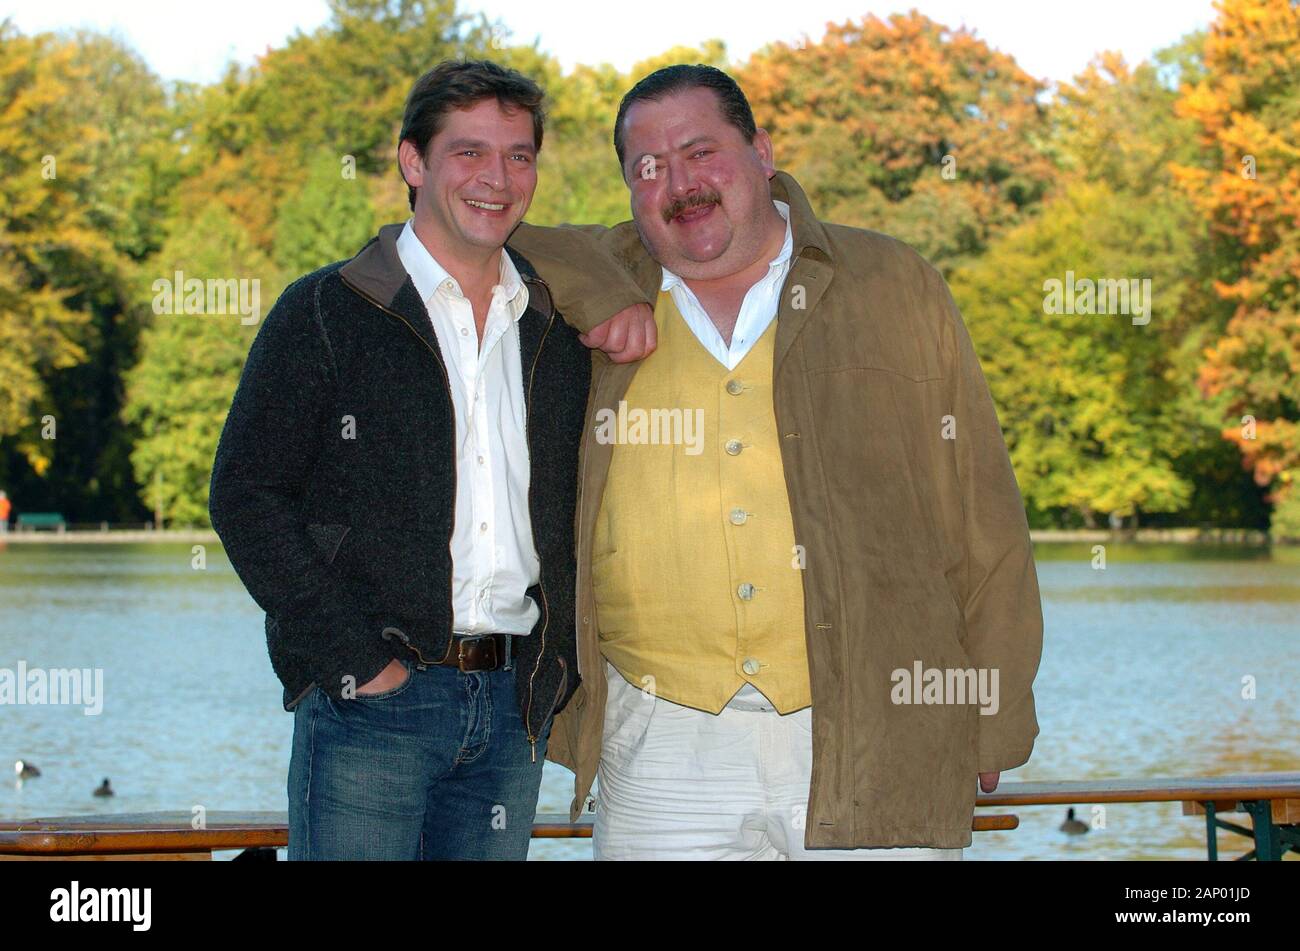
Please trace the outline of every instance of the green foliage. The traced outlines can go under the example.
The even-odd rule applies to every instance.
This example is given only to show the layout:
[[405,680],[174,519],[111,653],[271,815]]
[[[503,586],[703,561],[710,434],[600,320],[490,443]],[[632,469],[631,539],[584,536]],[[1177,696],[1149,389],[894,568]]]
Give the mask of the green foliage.
[[87,75],[76,61],[76,47],[46,37],[24,38],[6,23],[0,25],[0,205],[4,212],[0,237],[0,437],[19,435],[24,456],[39,473],[48,467],[51,448],[35,438],[39,416],[49,409],[47,376],[84,359],[83,328],[87,321],[86,310],[71,305],[69,299],[81,286],[102,284],[104,263],[113,255],[106,242],[91,229],[76,184],[89,171],[64,144],[83,140],[93,143],[102,133],[85,122],[69,104]]
[[[91,34],[27,37],[0,25],[0,356],[0,478],[12,496],[28,508],[57,508],[74,520],[135,518],[134,489],[125,460],[130,435],[116,423],[121,401],[121,372],[135,360],[133,327],[123,319],[134,264],[158,248],[171,213],[170,193],[177,182],[176,150],[169,136],[170,108],[160,83],[135,55],[109,39]],[[55,421],[57,439],[43,439],[46,417]]]
[[[539,157],[539,184],[527,219],[534,224],[589,223],[612,225],[630,218],[629,198],[613,148],[613,125],[622,96],[635,82],[659,68],[676,63],[701,63],[726,68],[725,46],[716,39],[697,47],[676,47],[659,56],[635,64],[627,74],[620,74],[610,66],[579,67],[568,77],[547,72],[548,126],[543,149]],[[541,80],[544,69],[529,73]]]
[[[1041,510],[1071,509],[1090,519],[1093,512],[1163,512],[1182,508],[1190,499],[1191,484],[1174,470],[1174,460],[1185,440],[1185,425],[1170,411],[1177,384],[1169,372],[1167,324],[1187,293],[1186,266],[1191,258],[1187,210],[1118,194],[1102,183],[1077,182],[1044,206],[1038,217],[1008,232],[978,261],[954,275],[953,292],[970,329],[1001,418],[1022,491],[1029,505]],[[1148,278],[1151,282],[1150,323],[1138,314],[1046,314],[1047,280],[1067,281],[1068,271],[1077,280]]]
[[[127,376],[127,402],[122,416],[139,434],[130,458],[146,504],[170,526],[206,525],[208,488],[213,455],[256,326],[236,313],[223,314],[187,312],[183,282],[192,279],[249,281],[249,291],[256,285],[261,314],[265,313],[281,289],[272,268],[234,216],[221,205],[210,204],[184,230],[179,227],[154,260],[152,269],[141,282],[141,297],[155,301],[170,288],[172,313],[152,313],[142,334],[139,361]],[[182,287],[176,287],[175,271],[183,273]]]
[[1283,541],[1300,542],[1300,493],[1293,493],[1288,494],[1277,506],[1274,511],[1270,528],[1274,540]]
[[[443,58],[487,57],[533,76],[547,92],[547,124],[530,222],[614,223],[629,217],[628,195],[612,149],[613,120],[625,90],[660,65],[706,62],[731,71],[774,139],[778,165],[800,178],[822,218],[891,233],[916,247],[950,277],[996,400],[1033,525],[1078,524],[1111,513],[1194,523],[1260,525],[1272,501],[1274,533],[1300,535],[1300,494],[1293,490],[1300,453],[1297,198],[1300,14],[1291,0],[1221,0],[1214,25],[1133,68],[1106,52],[1049,101],[1044,86],[982,40],[914,12],[831,25],[820,42],[775,44],[734,65],[721,41],[671,49],[624,72],[602,63],[565,70],[536,45],[511,44],[505,25],[460,10],[454,0],[330,0],[330,21],[206,85],[164,84],[118,42],[90,33],[28,36],[0,23],[0,481],[23,506],[61,509],[84,521],[158,513],[169,524],[205,524],[210,460],[255,327],[231,315],[153,313],[156,280],[257,279],[264,311],[286,281],[356,252],[382,223],[407,218],[406,190],[393,160],[401,112],[412,81]],[[1150,324],[1135,326],[1127,316],[1045,315],[1043,282],[1072,272],[1080,278],[1150,278],[1155,297]],[[1247,152],[1258,160],[1259,179],[1244,182],[1238,166]],[[59,440],[40,439],[40,418],[57,418]]]
[[331,156],[322,156],[313,163],[301,190],[281,206],[276,226],[274,258],[283,273],[296,276],[307,273],[334,261],[350,257],[363,247],[374,235],[374,218],[364,180],[347,174],[352,169],[345,161],[339,162]]

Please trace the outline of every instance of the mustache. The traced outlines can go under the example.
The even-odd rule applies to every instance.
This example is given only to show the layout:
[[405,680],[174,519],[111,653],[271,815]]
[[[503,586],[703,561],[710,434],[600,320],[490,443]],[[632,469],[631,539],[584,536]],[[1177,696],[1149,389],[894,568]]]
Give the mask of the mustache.
[[664,223],[669,223],[673,219],[684,212],[696,207],[714,204],[721,205],[721,198],[715,191],[705,193],[697,193],[683,199],[675,199],[663,210]]

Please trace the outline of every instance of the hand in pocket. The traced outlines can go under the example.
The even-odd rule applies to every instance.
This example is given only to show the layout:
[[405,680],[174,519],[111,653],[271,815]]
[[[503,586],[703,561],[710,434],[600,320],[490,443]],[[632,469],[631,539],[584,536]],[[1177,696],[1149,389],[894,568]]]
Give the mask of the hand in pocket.
[[406,667],[398,659],[394,659],[374,678],[365,684],[358,687],[356,691],[357,696],[373,695],[390,691],[401,685],[410,674]]

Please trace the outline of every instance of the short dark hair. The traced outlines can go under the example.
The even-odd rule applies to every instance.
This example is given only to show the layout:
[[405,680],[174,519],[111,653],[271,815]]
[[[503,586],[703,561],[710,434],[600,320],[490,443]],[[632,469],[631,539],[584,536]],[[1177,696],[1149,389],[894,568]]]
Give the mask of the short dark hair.
[[[534,147],[540,151],[543,137],[544,113],[542,103],[545,96],[540,86],[519,72],[486,60],[449,60],[438,64],[415,82],[407,98],[398,143],[410,140],[425,155],[429,143],[443,127],[446,114],[451,110],[468,108],[485,99],[494,98],[502,105],[527,110],[533,115]],[[408,184],[408,202],[414,211],[416,190]]]
[[752,142],[757,130],[751,107],[739,85],[728,74],[717,68],[703,64],[688,65],[680,64],[659,69],[640,80],[625,95],[621,101],[614,126],[614,144],[621,170],[625,160],[623,133],[623,121],[630,106],[639,101],[658,101],[669,95],[692,88],[705,88],[713,90],[718,96],[721,113],[726,120],[741,132],[747,142]]

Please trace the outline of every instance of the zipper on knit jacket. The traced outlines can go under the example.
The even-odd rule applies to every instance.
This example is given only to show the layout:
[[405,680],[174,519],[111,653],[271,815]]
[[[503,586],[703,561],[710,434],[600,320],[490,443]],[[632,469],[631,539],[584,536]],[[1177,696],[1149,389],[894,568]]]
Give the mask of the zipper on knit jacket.
[[[529,678],[528,699],[525,712],[524,723],[531,751],[531,762],[536,762],[536,736],[531,732],[530,717],[535,676],[539,670],[545,647],[545,635],[549,622],[549,614],[542,577],[542,561],[539,553],[539,590],[542,596],[543,624],[540,634],[541,642],[537,661]],[[449,402],[452,398],[449,375],[441,356],[418,332],[410,322],[364,292],[340,273],[339,277],[351,290],[376,307],[397,319],[433,354],[442,372]],[[533,380],[542,348],[554,322],[556,314],[549,288],[538,276],[537,282],[547,289],[548,298],[552,301],[548,323],[539,343],[529,375],[528,396],[528,416],[525,429],[526,440],[529,450],[530,464],[533,457],[531,439],[532,402],[531,397]],[[408,647],[413,650],[423,663],[431,664],[403,632],[393,629]],[[454,441],[452,451],[453,501],[458,490]],[[529,494],[530,520],[535,512],[532,501],[533,480],[530,475]],[[448,605],[453,602],[452,577],[448,575]],[[559,702],[558,692],[551,709]],[[561,690],[567,678],[567,673],[561,682]],[[562,667],[563,659],[559,658]]]
[[[418,332],[408,320],[374,299],[352,283],[340,272],[339,277],[351,290],[376,307],[400,321],[433,355],[442,373],[449,403],[454,404],[449,375],[441,356]],[[451,455],[452,493],[453,505],[452,509],[453,533],[455,518],[455,500],[458,487],[457,460],[455,454],[455,441],[451,440]],[[433,665],[438,662],[428,660],[403,632],[395,628],[391,628],[416,655],[422,664]],[[454,599],[452,574],[448,572],[447,588],[449,611]],[[453,621],[448,617],[449,637],[454,636],[450,629]],[[449,537],[448,542],[449,564],[451,559]]]
[[[531,762],[536,763],[536,745],[537,737],[533,734],[530,719],[533,695],[534,681],[544,655],[546,630],[549,624],[549,610],[544,588],[544,565],[539,551],[539,589],[542,600],[543,623],[540,634],[541,640],[536,663],[529,678],[528,697],[524,717],[524,724],[530,747]],[[525,430],[526,441],[529,451],[530,466],[534,457],[532,448],[531,435],[533,413],[532,388],[536,369],[542,349],[556,317],[556,313],[552,299],[548,323],[539,341],[529,375],[527,398],[528,411]],[[530,520],[535,519],[536,510],[532,499],[534,483],[530,473],[528,496]],[[546,295],[551,299],[548,286]]]

